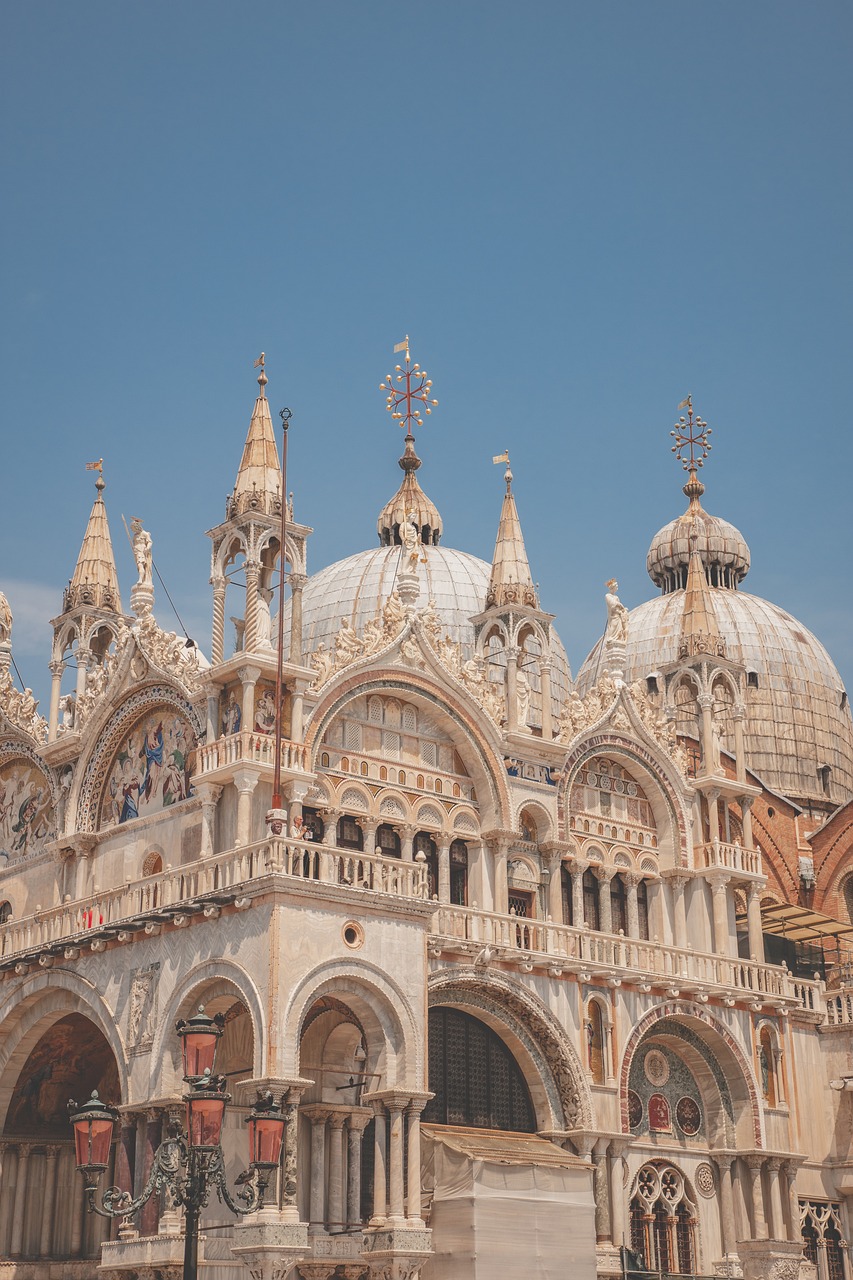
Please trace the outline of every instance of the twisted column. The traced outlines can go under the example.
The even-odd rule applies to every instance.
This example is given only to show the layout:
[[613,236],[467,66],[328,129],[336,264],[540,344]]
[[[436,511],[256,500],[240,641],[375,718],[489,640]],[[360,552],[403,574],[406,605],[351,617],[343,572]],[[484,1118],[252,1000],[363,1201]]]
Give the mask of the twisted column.
[[214,666],[222,662],[224,655],[224,634],[225,616],[226,582],[224,578],[213,578],[213,606],[212,629],[211,661]]

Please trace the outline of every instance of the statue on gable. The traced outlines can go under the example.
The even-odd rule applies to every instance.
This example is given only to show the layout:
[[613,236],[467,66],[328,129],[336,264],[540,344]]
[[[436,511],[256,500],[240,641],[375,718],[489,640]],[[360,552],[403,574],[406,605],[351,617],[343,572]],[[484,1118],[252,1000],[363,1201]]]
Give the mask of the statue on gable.
[[13,618],[12,612],[7,599],[4,593],[0,590],[0,643],[10,643],[12,630]]
[[405,606],[398,592],[394,589],[389,596],[383,608],[383,623],[386,642],[390,642],[398,634],[405,624],[407,617]]
[[143,528],[141,520],[137,518],[132,518],[131,525],[133,533],[132,544],[134,557],[137,568],[138,577],[136,585],[149,588],[153,588],[153,541],[150,533]]
[[628,611],[617,596],[618,582],[615,578],[606,583],[607,591],[605,598],[607,609],[607,621],[605,633],[605,642],[611,641],[619,643],[626,643],[628,631]]

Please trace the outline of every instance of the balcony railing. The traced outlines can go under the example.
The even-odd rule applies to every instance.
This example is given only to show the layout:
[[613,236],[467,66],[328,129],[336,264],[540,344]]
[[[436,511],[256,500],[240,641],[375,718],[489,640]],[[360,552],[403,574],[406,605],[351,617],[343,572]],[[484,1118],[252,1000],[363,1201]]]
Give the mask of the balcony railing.
[[293,880],[422,901],[429,899],[426,864],[379,857],[343,849],[280,838],[273,838],[166,871],[17,919],[0,926],[0,955],[4,960],[36,951],[52,952],[81,945],[99,936],[109,938],[188,914],[245,896],[254,882],[273,876]]
[[825,993],[826,1021],[828,1025],[837,1026],[845,1025],[853,1027],[853,987]]
[[[197,764],[196,777],[230,766],[252,764],[273,767],[275,759],[275,744],[273,735],[244,731],[224,736],[197,748]],[[310,753],[305,744],[283,740],[281,744],[281,766],[284,771],[305,772],[310,769]]]
[[457,942],[517,955],[525,962],[616,979],[624,978],[626,970],[654,987],[700,994],[721,989],[742,999],[788,1002],[813,1010],[820,1008],[819,984],[793,980],[786,969],[730,956],[724,956],[558,924],[490,913],[463,907],[440,906],[433,919],[432,932],[438,943],[444,942],[449,952]]
[[696,865],[711,868],[720,868],[739,875],[763,876],[761,853],[757,850],[744,848],[740,845],[718,841],[712,841],[698,846],[696,853]]

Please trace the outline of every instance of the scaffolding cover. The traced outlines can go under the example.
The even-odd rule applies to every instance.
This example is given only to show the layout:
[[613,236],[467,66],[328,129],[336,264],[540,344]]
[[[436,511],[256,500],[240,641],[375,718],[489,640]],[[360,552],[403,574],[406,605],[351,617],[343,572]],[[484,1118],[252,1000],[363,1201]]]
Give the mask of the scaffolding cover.
[[431,1222],[435,1254],[424,1274],[424,1280],[564,1280],[594,1280],[596,1270],[593,1198],[590,1165],[542,1139],[526,1135],[424,1125],[424,1185],[433,1187]]

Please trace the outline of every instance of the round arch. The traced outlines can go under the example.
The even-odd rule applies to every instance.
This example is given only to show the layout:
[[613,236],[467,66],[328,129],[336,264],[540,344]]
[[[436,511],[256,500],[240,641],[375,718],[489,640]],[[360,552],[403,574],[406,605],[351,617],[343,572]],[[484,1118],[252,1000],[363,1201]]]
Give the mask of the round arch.
[[625,1045],[620,1072],[620,1103],[622,1131],[630,1134],[628,1111],[628,1084],[632,1062],[644,1041],[654,1038],[672,1041],[673,1046],[699,1074],[706,1074],[706,1088],[712,1079],[720,1094],[720,1104],[724,1113],[726,1095],[731,1103],[731,1116],[710,1114],[725,1132],[725,1145],[747,1148],[762,1148],[764,1144],[762,1111],[757,1083],[751,1066],[743,1050],[725,1026],[700,1006],[678,1002],[662,1004],[651,1010],[635,1027]]
[[246,970],[232,961],[220,959],[203,963],[187,973],[172,991],[160,1014],[152,1046],[151,1062],[157,1064],[151,1083],[155,1096],[167,1096],[170,1091],[179,1087],[180,1079],[178,1068],[179,1048],[175,1030],[177,1020],[192,1013],[195,1005],[226,995],[235,995],[248,1011],[252,1024],[254,1059],[253,1075],[263,1077],[268,1045],[268,1031],[263,1002],[254,980]]
[[663,755],[640,743],[610,732],[601,732],[582,740],[567,759],[558,787],[557,801],[559,838],[566,839],[569,833],[569,796],[576,777],[588,760],[601,755],[614,758],[632,772],[638,772],[654,816],[658,839],[657,854],[661,867],[688,865],[687,850],[690,815],[675,766]]
[[73,1012],[88,1019],[103,1035],[116,1061],[122,1103],[130,1102],[127,1050],[112,1012],[93,984],[73,973],[64,971],[54,971],[25,978],[0,1006],[0,1133],[5,1125],[9,1105],[16,1082],[33,1048],[52,1025]]
[[386,1075],[382,1087],[409,1087],[420,1089],[424,1070],[424,1036],[418,1025],[410,1001],[400,986],[377,966],[362,960],[346,960],[334,959],[311,970],[294,988],[283,1013],[280,1043],[282,1047],[281,1073],[298,1075],[300,1042],[304,1021],[312,1006],[323,996],[330,995],[350,1007],[364,1030],[368,1043],[367,1071]]
[[508,975],[486,972],[472,967],[439,973],[430,978],[428,1007],[450,1006],[474,1014],[494,1030],[509,1048],[524,1073],[534,1107],[538,1130],[585,1128],[593,1125],[592,1101],[581,1062],[565,1030],[549,1010],[528,990]]
[[482,827],[508,828],[512,810],[505,770],[497,745],[490,742],[483,728],[461,704],[468,695],[460,689],[460,706],[448,704],[445,692],[426,673],[410,671],[404,679],[398,667],[357,673],[330,689],[323,701],[319,703],[306,733],[306,741],[314,769],[324,735],[333,720],[353,699],[375,693],[385,696],[398,696],[426,710],[446,727],[477,791]]
[[526,812],[533,820],[535,828],[535,840],[539,845],[553,839],[554,818],[545,805],[535,799],[526,801],[519,805],[516,816],[515,829],[519,831],[523,831],[522,815]]

